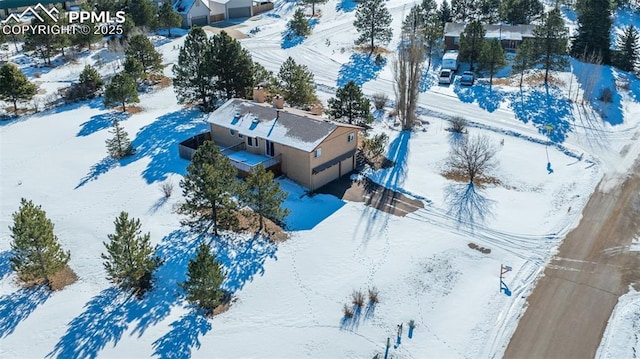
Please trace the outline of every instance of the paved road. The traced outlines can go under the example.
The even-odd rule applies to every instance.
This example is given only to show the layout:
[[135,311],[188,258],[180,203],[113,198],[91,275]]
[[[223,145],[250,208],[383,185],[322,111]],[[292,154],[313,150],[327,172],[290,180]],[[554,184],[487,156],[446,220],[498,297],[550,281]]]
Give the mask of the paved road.
[[528,305],[506,350],[504,358],[594,358],[605,328],[619,296],[627,292],[629,283],[638,280],[638,272],[628,268],[640,268],[638,257],[627,251],[632,238],[638,233],[640,205],[640,162],[637,161],[633,171],[623,184],[604,194],[598,187],[586,205],[580,224],[567,236],[528,300]]

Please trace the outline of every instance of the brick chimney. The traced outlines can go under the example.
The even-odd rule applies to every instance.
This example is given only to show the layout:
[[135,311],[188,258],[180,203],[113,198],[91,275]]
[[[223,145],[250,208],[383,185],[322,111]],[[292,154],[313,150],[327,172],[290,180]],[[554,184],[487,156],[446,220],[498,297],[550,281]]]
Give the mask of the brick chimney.
[[278,109],[283,109],[284,107],[284,97],[278,94],[273,97],[273,105]]
[[262,86],[258,86],[253,89],[253,101],[260,103],[264,103],[266,97],[264,89]]

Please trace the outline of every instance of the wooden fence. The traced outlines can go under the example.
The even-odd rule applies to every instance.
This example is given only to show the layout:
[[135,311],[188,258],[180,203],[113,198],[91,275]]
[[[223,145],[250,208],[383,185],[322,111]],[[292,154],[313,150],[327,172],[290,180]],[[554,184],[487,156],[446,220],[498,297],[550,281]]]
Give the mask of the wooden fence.
[[274,9],[274,4],[271,2],[264,2],[259,5],[254,6],[252,7],[252,11],[253,15],[255,15]]
[[198,147],[206,141],[211,140],[211,136],[210,132],[206,132],[192,137],[184,141],[179,144],[179,156],[184,159],[191,160],[194,154]]

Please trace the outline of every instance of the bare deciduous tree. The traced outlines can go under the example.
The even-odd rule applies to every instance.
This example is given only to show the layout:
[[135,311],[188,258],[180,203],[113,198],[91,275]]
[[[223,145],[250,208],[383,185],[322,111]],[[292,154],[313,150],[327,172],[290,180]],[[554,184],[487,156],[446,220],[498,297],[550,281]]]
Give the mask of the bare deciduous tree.
[[419,87],[423,72],[423,63],[425,55],[425,50],[424,41],[421,35],[414,30],[409,30],[403,34],[401,44],[399,48],[397,56],[393,64],[394,78],[395,84],[394,88],[396,99],[396,110],[403,130],[411,130],[416,122],[416,111],[419,92]]
[[468,139],[457,146],[452,146],[449,156],[446,163],[450,170],[463,176],[469,180],[469,184],[473,185],[475,180],[497,166],[497,161],[494,159],[497,151],[496,147],[487,136],[475,136]]
[[464,118],[460,116],[455,116],[450,119],[451,124],[451,128],[450,128],[452,132],[460,133],[464,133],[465,130],[467,125],[467,120]]

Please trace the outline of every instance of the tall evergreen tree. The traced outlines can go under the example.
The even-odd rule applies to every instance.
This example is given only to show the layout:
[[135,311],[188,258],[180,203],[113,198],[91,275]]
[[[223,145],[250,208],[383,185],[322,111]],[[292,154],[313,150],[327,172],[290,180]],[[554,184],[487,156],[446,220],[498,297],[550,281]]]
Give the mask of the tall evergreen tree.
[[18,112],[17,102],[31,100],[37,91],[37,86],[29,81],[25,74],[15,65],[11,63],[7,63],[0,68],[0,99],[12,102],[14,106],[14,112],[17,116]]
[[187,280],[179,285],[186,293],[186,300],[190,303],[196,305],[205,310],[207,315],[211,315],[216,307],[221,304],[225,296],[225,291],[220,288],[225,278],[225,274],[221,266],[216,260],[215,256],[211,252],[211,248],[207,243],[202,243],[199,247],[194,258],[190,260],[187,269]]
[[104,103],[106,107],[114,107],[120,105],[122,106],[122,112],[126,112],[126,103],[135,103],[139,102],[137,87],[136,83],[130,76],[125,73],[120,73],[115,75],[114,75],[110,82],[106,85],[104,95]]
[[212,229],[214,234],[218,236],[218,230],[231,228],[237,224],[236,212],[239,204],[233,198],[238,188],[236,177],[237,171],[228,158],[221,153],[218,147],[211,141],[206,141],[195,153],[187,169],[187,173],[180,183],[186,201],[179,206],[179,212],[188,216],[182,223],[189,226],[196,232],[205,233]]
[[438,16],[442,24],[443,29],[447,22],[451,22],[453,19],[452,15],[452,11],[448,1],[447,0],[443,0],[438,10]]
[[123,72],[131,77],[138,85],[144,77],[144,68],[142,64],[137,58],[129,56],[125,60],[123,64]]
[[303,3],[307,5],[309,5],[309,3],[312,7],[312,16],[315,16],[315,5],[318,4],[323,4],[327,2],[329,0],[302,0]]
[[576,36],[572,39],[571,50],[571,55],[575,57],[579,57],[592,54],[602,58],[602,64],[611,64],[610,47],[610,36],[612,23],[611,12],[611,2],[608,0],[581,0],[577,2],[578,24],[578,31]]
[[460,57],[465,60],[468,60],[471,64],[471,70],[474,70],[474,65],[480,53],[486,32],[482,24],[478,21],[473,21],[465,27],[464,31],[460,34],[459,51]]
[[477,19],[484,23],[493,24],[499,20],[500,6],[501,0],[476,0],[477,4]]
[[153,273],[163,262],[161,258],[155,255],[156,247],[150,244],[150,232],[142,235],[140,219],[128,218],[128,213],[123,211],[114,221],[115,233],[108,235],[109,242],[103,242],[107,250],[107,254],[102,253],[103,264],[108,276],[107,278],[124,290],[132,290],[134,294],[141,296],[152,288]]
[[127,0],[128,8],[127,13],[131,15],[136,27],[145,28],[151,30],[155,30],[157,26],[156,18],[157,8],[156,4],[149,0]]
[[506,23],[515,25],[520,24],[530,24],[533,19],[534,19],[544,12],[543,4],[538,0],[502,0],[500,7],[500,19]]
[[105,140],[108,152],[110,156],[116,159],[121,159],[133,155],[134,151],[132,144],[128,137],[128,134],[120,124],[118,120],[114,118],[113,124],[113,128],[109,131],[113,136],[112,138]]
[[215,87],[222,98],[227,99],[238,97],[242,98],[247,96],[248,89],[252,88],[252,71],[253,65],[251,56],[247,50],[243,48],[239,42],[229,36],[226,32],[223,31],[218,34],[213,36],[212,41],[213,55],[211,60],[216,80]]
[[57,273],[66,267],[70,259],[70,253],[63,250],[53,232],[55,226],[46,216],[45,211],[31,201],[22,198],[19,210],[13,214],[13,226],[9,226],[12,240],[11,245],[13,256],[10,261],[13,269],[21,280],[27,282],[43,280],[45,284],[51,288],[51,276]]
[[639,46],[638,42],[640,37],[636,28],[632,25],[624,28],[622,33],[618,35],[616,43],[616,50],[614,58],[614,65],[624,71],[631,72],[635,70],[638,61],[639,51]]
[[533,33],[538,54],[536,64],[542,65],[545,70],[545,84],[548,83],[549,70],[555,70],[564,68],[567,64],[567,60],[565,56],[567,52],[567,32],[559,9],[555,8],[547,13],[543,14],[538,25],[534,28]]
[[435,0],[422,0],[420,4],[420,8],[423,16],[423,23],[426,18],[430,16],[438,13],[438,5]]
[[360,36],[356,39],[355,43],[359,45],[364,44],[368,44],[373,53],[376,40],[384,44],[388,43],[392,37],[392,31],[391,27],[392,17],[385,4],[385,0],[364,0],[358,4],[355,17],[354,25]]
[[243,202],[247,205],[258,215],[259,223],[259,232],[264,228],[264,217],[276,222],[282,222],[289,212],[288,210],[282,207],[282,204],[287,197],[287,195],[275,180],[271,171],[267,171],[261,163],[253,168],[246,180],[246,187],[243,197]]
[[316,99],[315,90],[314,76],[305,65],[299,65],[289,56],[286,61],[281,66],[278,75],[279,87],[287,102],[293,105],[303,105],[310,104]]
[[205,111],[212,109],[216,99],[215,77],[214,68],[212,64],[214,51],[212,43],[207,36],[203,29],[199,27],[193,27],[185,39],[184,44],[180,49],[177,64],[174,65],[173,70],[174,77],[173,81],[174,87],[177,97],[179,103],[193,103],[200,100],[202,106]]
[[451,0],[451,15],[454,21],[462,22],[466,23],[471,20],[475,20],[476,6],[476,0]]
[[146,75],[159,72],[162,68],[162,55],[157,51],[155,49],[153,44],[145,34],[138,34],[132,36],[129,40],[128,46],[125,50],[125,56],[137,59],[142,65],[144,74]]
[[302,9],[298,8],[295,12],[293,16],[287,25],[289,31],[297,36],[305,36],[311,34],[311,29]]
[[[70,35],[70,43],[79,47],[84,47],[90,49],[91,45],[101,40],[102,40],[103,36],[99,32],[97,33],[93,30],[102,25],[98,22],[95,22],[90,19],[85,21],[81,24],[89,26],[90,31],[77,31],[71,34]],[[93,11],[95,8],[87,3],[83,2],[79,4],[82,11]]]
[[[25,35],[23,50],[28,51],[35,51],[41,59],[43,59],[46,65],[51,65],[51,58],[53,57],[63,50],[70,43],[69,34],[60,32],[48,31],[26,31]],[[50,17],[41,12],[39,15],[42,21],[36,17],[31,21],[31,25],[38,27],[43,26],[50,29],[60,25],[65,25],[65,16],[59,7],[60,16],[60,20],[57,22]]]
[[173,6],[168,2],[164,2],[158,9],[156,21],[157,26],[163,29],[167,29],[168,33],[168,37],[171,37],[171,29],[174,27],[180,27],[182,20],[181,15],[174,11]]
[[444,27],[438,14],[430,14],[426,19],[424,25],[424,41],[427,48],[428,61],[428,65],[427,69],[431,67],[432,59],[432,55],[439,41],[443,38],[444,34]]
[[334,119],[341,121],[345,121],[350,124],[355,124],[359,126],[367,127],[373,120],[371,113],[371,108],[370,101],[365,98],[359,86],[353,81],[349,81],[346,85],[340,88],[336,92],[336,97],[328,100],[328,108],[327,113]]
[[520,74],[519,86],[522,87],[523,81],[524,72],[528,69],[532,68],[536,64],[537,58],[537,51],[534,40],[524,40],[518,47],[516,51],[516,55],[514,59],[512,68],[512,72],[516,72]]
[[504,50],[501,45],[499,40],[496,38],[489,40],[484,40],[479,57],[479,64],[480,68],[489,72],[490,76],[490,87],[492,84],[493,77],[498,70],[502,68],[507,64],[506,61]]

